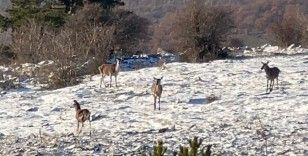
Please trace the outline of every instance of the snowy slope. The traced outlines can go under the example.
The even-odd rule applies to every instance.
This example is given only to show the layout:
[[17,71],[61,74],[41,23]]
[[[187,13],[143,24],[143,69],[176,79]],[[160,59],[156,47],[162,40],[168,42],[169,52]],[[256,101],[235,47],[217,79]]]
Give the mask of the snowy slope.
[[[88,154],[107,155],[125,154],[130,155],[136,154],[152,144],[155,139],[162,139],[172,149],[178,149],[179,145],[185,143],[187,139],[195,135],[204,138],[205,144],[214,144],[212,152],[216,155],[259,155],[267,153],[269,155],[308,155],[308,150],[308,54],[288,56],[278,56],[266,58],[258,58],[239,60],[220,60],[201,64],[173,63],[167,64],[167,70],[160,71],[156,67],[127,72],[121,72],[118,81],[120,85],[118,88],[98,88],[100,76],[97,75],[79,85],[51,91],[40,91],[29,88],[21,90],[11,91],[5,94],[1,94],[0,101],[1,105],[0,114],[0,155],[23,153],[27,155],[41,154],[60,155],[84,155]],[[80,102],[83,108],[89,109],[93,116],[92,128],[93,134],[89,137],[88,123],[86,123],[82,133],[78,138],[71,133],[75,133],[76,125],[74,108],[71,107],[74,99]],[[265,94],[266,85],[265,72],[260,70],[262,61],[271,60],[270,66],[277,66],[282,71],[280,77],[279,88],[275,87],[273,93]],[[164,89],[161,105],[161,111],[153,111],[153,99],[150,93],[150,86],[154,76],[163,76],[162,82]],[[219,98],[210,104],[206,99],[211,96]],[[161,128],[170,128],[170,132],[158,133]]]

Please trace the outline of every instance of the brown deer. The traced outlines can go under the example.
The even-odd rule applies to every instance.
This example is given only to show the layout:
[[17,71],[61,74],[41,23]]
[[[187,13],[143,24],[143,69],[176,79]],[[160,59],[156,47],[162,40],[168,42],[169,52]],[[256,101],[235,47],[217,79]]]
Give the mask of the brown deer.
[[154,77],[154,80],[151,88],[152,94],[154,98],[154,110],[156,110],[156,101],[158,97],[158,101],[159,105],[158,110],[160,110],[160,100],[163,89],[161,83],[161,81],[163,77],[162,77],[159,79]]
[[[263,65],[261,68],[262,71],[264,69],[266,74],[267,80],[267,85],[266,92],[267,92],[269,88],[270,92],[273,90],[274,82],[275,79],[277,79],[277,88],[278,86],[278,78],[280,71],[277,67],[272,67],[271,69],[268,65],[269,61],[267,63],[261,62]],[[268,89],[268,83],[270,80],[270,85]]]
[[105,76],[110,76],[110,84],[109,86],[111,87],[112,80],[112,76],[116,77],[115,78],[115,84],[117,88],[117,77],[120,69],[120,65],[121,59],[117,58],[116,60],[116,64],[103,64],[100,66],[98,68],[99,71],[101,76],[102,76],[100,80],[100,89],[101,87],[102,81],[104,84],[106,88],[106,86],[104,80]]
[[[87,109],[81,109],[80,105],[75,99],[74,102],[74,106],[76,111],[77,127],[77,131],[78,135],[80,133],[83,126],[84,126],[84,122],[88,120],[89,121],[90,133],[91,136],[91,123],[90,116],[91,114],[89,110]],[[82,126],[79,130],[79,123],[83,124],[82,125]]]

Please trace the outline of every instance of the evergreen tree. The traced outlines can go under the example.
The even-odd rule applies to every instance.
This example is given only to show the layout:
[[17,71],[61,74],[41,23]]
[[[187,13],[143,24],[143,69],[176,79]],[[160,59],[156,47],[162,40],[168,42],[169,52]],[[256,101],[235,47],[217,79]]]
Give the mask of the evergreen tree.
[[125,3],[120,0],[89,0],[89,2],[100,3],[104,9],[108,9],[112,8],[116,6],[123,6],[124,4]]
[[42,24],[42,25],[49,26],[56,28],[61,26],[65,23],[65,19],[66,15],[63,8],[55,8],[51,7],[58,2],[55,0],[12,0],[12,8],[9,10],[10,16],[9,22],[13,28],[14,29],[19,27],[23,25],[28,22],[26,21],[29,19],[33,19],[38,22]]
[[5,17],[0,15],[0,32],[3,30],[5,30],[9,27],[10,23],[10,22],[9,18]]
[[65,12],[70,14],[71,13],[76,11],[78,7],[84,6],[83,5],[83,0],[59,0],[64,4],[65,8]]
[[55,9],[50,6],[53,6],[51,5],[56,3],[56,1],[54,0],[48,0],[50,1],[45,0],[41,1],[37,0],[12,0],[12,9],[9,11],[11,16],[11,20],[14,28],[14,25],[18,27],[25,23],[29,18],[34,19],[40,23],[44,25],[46,25],[54,27],[58,27],[63,25],[65,21],[65,17],[64,10],[60,8]]
[[77,7],[81,7],[85,4],[83,3],[96,3],[101,4],[102,8],[105,9],[109,9],[113,8],[117,6],[123,6],[124,4],[125,3],[120,0],[60,0],[65,6],[65,11],[68,13],[74,13],[79,8]]

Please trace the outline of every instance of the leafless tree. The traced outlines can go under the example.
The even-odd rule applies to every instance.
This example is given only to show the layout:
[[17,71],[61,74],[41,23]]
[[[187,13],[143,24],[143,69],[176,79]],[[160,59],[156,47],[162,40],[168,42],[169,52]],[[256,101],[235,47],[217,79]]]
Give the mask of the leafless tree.
[[289,16],[282,19],[282,20],[271,25],[270,32],[272,36],[273,41],[278,45],[282,47],[287,47],[292,44],[298,45],[301,44],[304,39],[305,25],[304,21],[296,15],[291,15]]
[[175,39],[174,41],[174,49],[179,52],[183,59],[187,61],[201,61],[213,59],[220,57],[225,57],[221,49],[222,45],[221,44],[228,38],[231,31],[234,26],[233,21],[231,16],[232,12],[228,8],[220,6],[208,6],[200,1],[196,0],[190,4],[183,9],[176,12],[172,19],[168,20],[172,23],[173,27],[170,31],[171,37]]

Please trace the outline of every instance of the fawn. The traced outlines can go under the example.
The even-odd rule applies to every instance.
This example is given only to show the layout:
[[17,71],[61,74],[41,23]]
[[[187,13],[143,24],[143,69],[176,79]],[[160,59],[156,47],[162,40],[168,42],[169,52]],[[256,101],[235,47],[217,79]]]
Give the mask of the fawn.
[[[91,114],[89,110],[87,109],[81,109],[80,105],[75,99],[74,102],[74,106],[76,111],[77,127],[77,131],[78,135],[80,133],[83,126],[84,126],[84,122],[88,120],[89,121],[90,131],[90,136],[91,134],[91,123],[90,116]],[[82,126],[79,130],[79,123],[83,124],[82,125]]]

